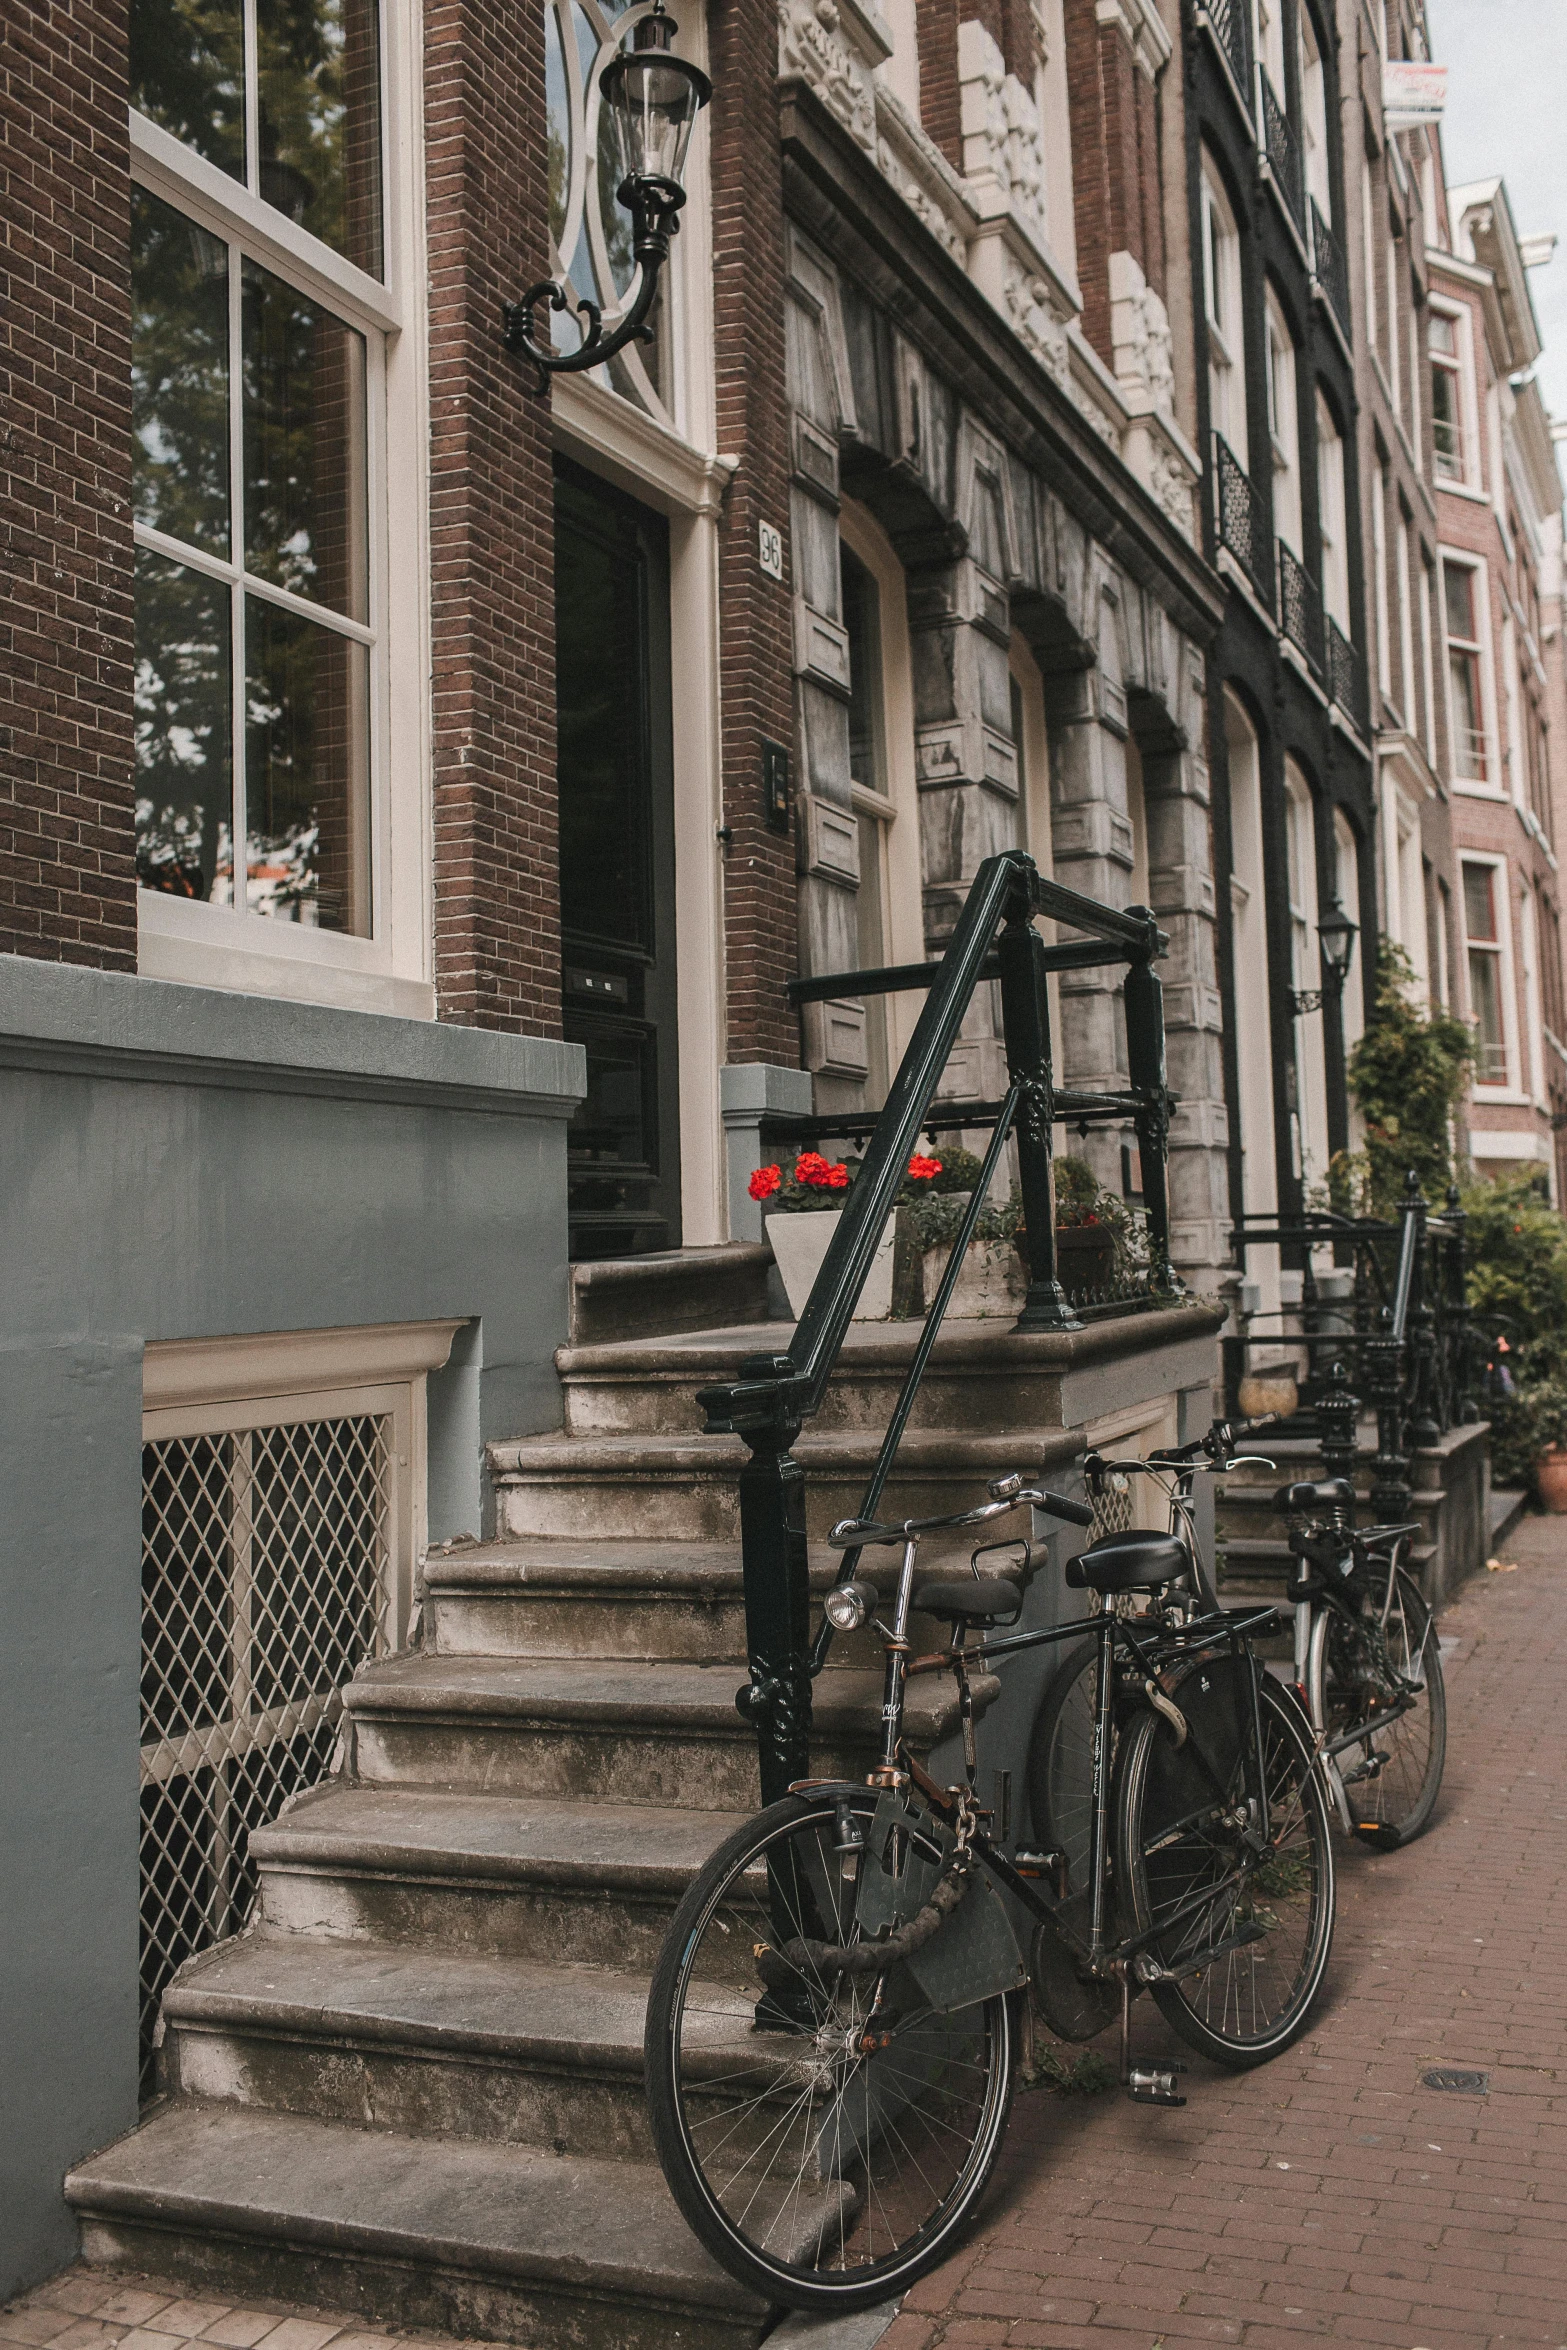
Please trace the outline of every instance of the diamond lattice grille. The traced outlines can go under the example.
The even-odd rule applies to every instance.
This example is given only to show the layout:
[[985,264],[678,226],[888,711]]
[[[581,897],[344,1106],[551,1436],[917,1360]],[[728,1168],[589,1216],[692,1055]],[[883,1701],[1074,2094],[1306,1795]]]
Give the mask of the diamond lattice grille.
[[363,1414],[243,1431],[167,1438],[144,1444],[141,1725],[141,2011],[143,2093],[153,2087],[153,2037],[163,1990],[180,1964],[243,1926],[255,1891],[247,1844],[252,1830],[275,1819],[289,1797],[326,1775],[335,1742],[341,1687],[362,1661],[391,1647],[393,1583],[390,1554],[392,1426],[389,1416]]

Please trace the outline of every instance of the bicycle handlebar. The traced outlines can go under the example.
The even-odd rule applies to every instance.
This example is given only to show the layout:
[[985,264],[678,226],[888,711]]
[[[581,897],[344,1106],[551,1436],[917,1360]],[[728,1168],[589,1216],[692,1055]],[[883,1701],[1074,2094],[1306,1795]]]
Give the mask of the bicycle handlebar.
[[845,1549],[899,1542],[924,1532],[982,1524],[1029,1503],[1046,1514],[1088,1528],[1094,1521],[1095,1512],[1090,1505],[1045,1489],[1025,1487],[1017,1476],[995,1479],[989,1487],[994,1499],[970,1511],[894,1524],[847,1519],[834,1525],[826,1538],[831,1547]]

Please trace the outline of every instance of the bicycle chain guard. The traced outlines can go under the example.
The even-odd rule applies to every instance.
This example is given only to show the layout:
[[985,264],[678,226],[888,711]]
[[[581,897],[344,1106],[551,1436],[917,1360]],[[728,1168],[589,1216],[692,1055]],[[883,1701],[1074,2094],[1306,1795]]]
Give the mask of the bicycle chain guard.
[[[981,1863],[972,1866],[965,1894],[934,1936],[901,1963],[931,2008],[945,2014],[1022,1986],[1030,1977],[1007,1912]],[[870,1938],[905,1927],[929,1901],[959,1846],[958,1834],[923,1808],[911,1804],[903,1790],[883,1790],[868,1833],[856,1915],[863,1934]]]

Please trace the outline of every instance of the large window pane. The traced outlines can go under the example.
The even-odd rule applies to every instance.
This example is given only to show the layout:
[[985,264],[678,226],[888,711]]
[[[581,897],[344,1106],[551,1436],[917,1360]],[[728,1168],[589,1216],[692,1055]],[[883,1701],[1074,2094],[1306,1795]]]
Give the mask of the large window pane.
[[130,99],[133,106],[224,171],[241,180],[245,174],[243,0],[132,0],[130,15]]
[[230,552],[228,413],[228,254],[225,245],[150,193],[136,188],[132,195],[132,348],[133,512],[135,520],[224,557]]
[[1471,652],[1452,648],[1449,658],[1453,719],[1455,734],[1454,752],[1459,774],[1469,780],[1486,781],[1488,761],[1477,657]]
[[311,299],[248,258],[244,265],[243,313],[245,561],[254,574],[361,620],[367,619],[367,550],[365,472],[365,348],[363,338]]
[[300,616],[252,596],[246,600],[246,685],[247,903],[252,913],[323,929],[365,935],[370,931],[369,744],[368,658],[365,648]]
[[1466,863],[1463,870],[1465,920],[1467,937],[1473,942],[1497,942],[1497,935],[1494,889],[1494,870],[1488,866]]
[[1470,992],[1476,1026],[1477,1077],[1481,1083],[1505,1084],[1508,1076],[1500,988],[1500,958],[1494,953],[1471,950],[1469,957]]
[[232,903],[232,728],[230,592],[223,584],[144,549],[137,550],[135,573],[135,667],[134,678],[137,869],[141,886],[192,899]]
[[367,271],[380,276],[383,267],[378,16],[376,0],[257,0],[259,167],[259,192],[269,203]]

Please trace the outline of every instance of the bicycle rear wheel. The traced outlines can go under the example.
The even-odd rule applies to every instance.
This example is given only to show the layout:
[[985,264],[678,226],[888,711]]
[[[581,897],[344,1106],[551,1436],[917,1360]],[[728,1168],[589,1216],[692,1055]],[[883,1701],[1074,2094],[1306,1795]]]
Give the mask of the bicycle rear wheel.
[[1249,1825],[1250,1675],[1260,1671],[1252,1659],[1225,1657],[1194,1665],[1173,1692],[1189,1730],[1182,1744],[1170,1722],[1149,1711],[1126,1734],[1117,1793],[1117,1870],[1136,1933],[1160,1973],[1150,1987],[1172,2027],[1197,2051],[1238,2070],[1255,2065],[1285,2049],[1303,2030],[1327,1965],[1334,1915],[1334,1870],[1328,1815],[1306,1725],[1293,1701],[1264,1674],[1257,1688],[1269,1849],[1259,1856],[1244,1838]]
[[1395,1831],[1399,1843],[1410,1841],[1429,1824],[1440,1788],[1445,1761],[1446,1707],[1439,1644],[1433,1614],[1410,1574],[1385,1559],[1374,1560],[1357,1621],[1324,1607],[1314,1628],[1309,1664],[1308,1693],[1312,1716],[1332,1750],[1346,1735],[1364,1727],[1364,1740],[1339,1748],[1334,1756],[1354,1826]]
[[1027,1767],[1032,1831],[1036,1845],[1065,1854],[1069,1865],[1069,1886],[1074,1895],[1088,1889],[1090,1878],[1097,1646],[1091,1638],[1069,1646],[1047,1688],[1032,1730]]
[[883,1977],[838,1971],[802,1944],[843,1948],[871,1940],[890,1920],[888,1882],[908,1882],[926,1900],[951,1841],[922,1813],[893,1837],[870,1789],[782,1799],[734,1834],[709,1860],[678,1907],[652,1979],[645,2040],[647,2094],[654,2143],[671,2190],[692,2229],[729,2272],[773,2301],[807,2309],[867,2307],[900,2292],[944,2257],[986,2186],[1004,2137],[1015,2071],[1011,2003],[1003,1993],[948,2013],[934,2011],[909,1967],[897,1964]]

